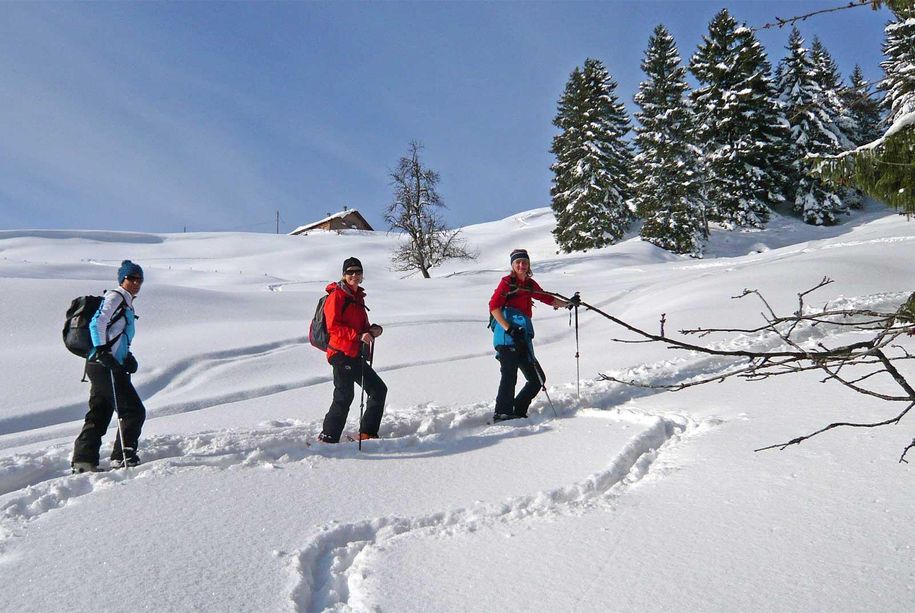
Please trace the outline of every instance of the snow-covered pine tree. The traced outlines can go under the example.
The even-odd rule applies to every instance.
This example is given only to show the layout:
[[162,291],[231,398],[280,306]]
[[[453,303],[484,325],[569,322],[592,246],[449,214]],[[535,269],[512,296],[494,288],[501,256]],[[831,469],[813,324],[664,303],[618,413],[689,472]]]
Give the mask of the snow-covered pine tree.
[[887,90],[886,106],[891,112],[889,129],[871,146],[860,148],[844,155],[825,157],[814,165],[815,172],[836,184],[854,186],[869,195],[909,214],[915,214],[915,127],[915,43],[915,7],[910,0],[886,1],[897,18],[886,26],[883,49],[887,59],[881,63],[886,75],[881,89]]
[[554,236],[563,252],[579,251],[606,246],[620,239],[631,223],[633,216],[629,208],[632,158],[631,146],[622,139],[631,127],[624,107],[615,94],[617,85],[599,60],[588,58],[581,69],[576,68],[571,75],[559,103],[554,125],[562,131],[554,137],[551,150],[557,161],[551,166],[554,176],[551,192],[553,210],[557,220]]
[[709,218],[731,227],[763,227],[769,218],[770,208],[783,201],[787,178],[786,139],[788,135],[786,122],[775,96],[771,74],[771,66],[760,43],[750,29],[737,23],[725,8],[710,21],[708,33],[691,59],[690,70],[700,85],[691,93],[697,119],[697,143],[703,153],[703,172],[709,203]]
[[805,222],[816,225],[830,225],[836,223],[839,215],[846,212],[846,207],[834,188],[826,185],[817,177],[810,175],[808,155],[832,155],[841,150],[825,101],[826,97],[821,87],[819,74],[797,28],[792,28],[787,48],[788,53],[779,66],[778,91],[790,125],[791,136],[790,141],[794,189],[789,199],[793,203],[795,211],[801,214]]
[[638,152],[633,170],[634,201],[637,214],[645,220],[641,230],[641,238],[671,252],[701,257],[707,233],[705,203],[698,166],[698,151],[692,143],[694,120],[691,107],[685,97],[687,91],[686,72],[672,36],[663,25],[658,25],[651,36],[641,66],[647,77],[640,85],[634,99],[641,109],[636,114],[639,124],[635,129]]
[[858,128],[841,94],[843,88],[841,75],[838,66],[820,39],[815,36],[811,46],[811,58],[814,68],[814,77],[820,86],[823,96],[823,107],[827,113],[832,123],[831,131],[836,135],[837,147],[836,152],[852,149],[855,145],[849,134],[856,132]]
[[845,89],[843,97],[846,105],[855,122],[856,130],[850,137],[854,144],[858,146],[872,142],[882,135],[884,122],[883,114],[879,102],[872,97],[873,93],[871,85],[865,78],[859,65],[856,65],[850,77],[849,87]]
[[885,59],[881,64],[885,74],[882,88],[886,91],[885,104],[889,111],[889,124],[893,123],[903,115],[915,111],[915,7],[903,8],[892,9],[897,19],[886,26],[883,48]]
[[[814,70],[814,78],[820,86],[822,94],[822,105],[830,119],[831,124],[830,128],[836,139],[836,145],[831,153],[834,154],[853,149],[857,146],[853,137],[860,130],[855,117],[846,103],[843,93],[842,79],[838,66],[820,39],[815,36],[812,43],[810,52]],[[843,202],[847,208],[861,208],[863,201],[863,195],[860,191],[850,188],[831,188]]]

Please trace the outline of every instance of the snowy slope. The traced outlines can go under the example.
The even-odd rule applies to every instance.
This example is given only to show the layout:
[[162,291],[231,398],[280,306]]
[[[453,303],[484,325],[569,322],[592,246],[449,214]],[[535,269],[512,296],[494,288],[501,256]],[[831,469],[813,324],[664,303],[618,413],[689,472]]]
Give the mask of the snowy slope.
[[[753,449],[801,434],[838,418],[885,418],[899,409],[806,375],[751,384],[736,381],[666,393],[598,381],[598,371],[670,383],[719,372],[727,362],[646,345],[612,343],[624,332],[583,311],[581,318],[581,402],[575,393],[575,344],[567,312],[536,307],[537,348],[558,418],[541,393],[526,424],[488,426],[499,373],[485,325],[486,304],[515,246],[529,249],[536,277],[545,289],[572,294],[633,323],[654,327],[665,312],[669,327],[745,325],[758,319],[759,303],[729,299],[746,288],[760,289],[778,311],[793,310],[797,294],[827,275],[837,281],[816,296],[889,309],[915,288],[915,224],[874,206],[843,227],[816,228],[778,217],[765,232],[714,233],[705,260],[682,259],[634,239],[587,254],[557,255],[548,208],[462,230],[480,256],[475,262],[451,262],[432,279],[402,278],[386,269],[394,237],[381,233],[313,233],[304,237],[251,234],[145,234],[90,231],[0,231],[0,312],[7,339],[0,351],[0,570],[1,611],[151,610],[158,611],[644,611],[909,611],[915,608],[915,497],[908,486],[913,468],[895,461],[913,434],[910,424],[870,431],[836,431],[784,452],[753,453]],[[72,440],[80,427],[89,385],[79,382],[82,364],[61,347],[61,317],[71,297],[112,287],[117,264],[125,257],[143,264],[147,279],[136,304],[140,317],[134,349],[142,367],[134,380],[148,410],[137,470],[68,476]],[[390,391],[380,441],[332,446],[314,443],[331,396],[330,368],[303,338],[317,297],[348,255],[363,260],[371,319],[385,326],[375,362]],[[768,342],[748,335],[732,343]],[[357,398],[349,423],[356,430]]]

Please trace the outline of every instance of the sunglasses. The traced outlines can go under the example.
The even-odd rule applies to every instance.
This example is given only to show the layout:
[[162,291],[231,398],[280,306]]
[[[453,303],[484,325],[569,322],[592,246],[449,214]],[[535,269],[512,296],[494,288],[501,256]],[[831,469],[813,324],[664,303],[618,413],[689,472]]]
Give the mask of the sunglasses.
[[126,279],[134,283],[137,283],[142,284],[143,282],[143,277],[135,276],[127,276]]
[[344,272],[344,275],[349,276],[362,276],[363,274],[363,270],[359,269],[361,270],[348,270]]

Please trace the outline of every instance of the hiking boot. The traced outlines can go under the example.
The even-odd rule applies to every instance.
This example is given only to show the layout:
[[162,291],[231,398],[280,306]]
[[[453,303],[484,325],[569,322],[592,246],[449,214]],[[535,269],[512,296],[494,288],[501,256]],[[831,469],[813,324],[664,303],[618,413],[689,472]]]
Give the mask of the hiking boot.
[[509,420],[516,419],[520,417],[513,414],[494,413],[493,420],[494,423]]
[[135,456],[129,456],[126,458],[126,462],[122,459],[110,459],[110,469],[118,469],[128,467],[134,467],[138,466],[141,462],[140,457],[133,455]]
[[375,434],[363,433],[359,433],[357,438],[355,439],[358,441],[370,440],[379,438],[379,436]]
[[91,473],[98,472],[102,472],[104,471],[97,466],[99,465],[89,462],[71,462],[71,473],[74,474]]
[[317,440],[323,443],[334,444],[339,443],[339,439],[336,440],[326,434],[322,432],[317,436]]

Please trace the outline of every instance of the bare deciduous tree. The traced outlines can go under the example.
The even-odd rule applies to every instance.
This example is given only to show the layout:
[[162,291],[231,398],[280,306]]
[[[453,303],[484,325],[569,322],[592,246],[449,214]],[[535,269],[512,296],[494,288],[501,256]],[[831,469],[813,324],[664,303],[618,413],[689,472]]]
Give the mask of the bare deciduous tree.
[[392,254],[392,269],[402,272],[419,271],[426,278],[430,277],[429,270],[449,259],[472,259],[476,257],[466,246],[458,230],[450,230],[436,212],[435,208],[445,208],[444,204],[436,189],[439,178],[438,173],[422,165],[418,155],[422,145],[414,141],[410,143],[408,155],[400,159],[397,169],[391,173],[394,197],[385,214],[385,219],[391,230],[401,230],[406,236],[405,240]]
[[[637,340],[612,339],[619,342],[660,342],[671,348],[736,359],[731,367],[715,376],[674,385],[656,385],[633,380],[625,380],[602,374],[602,379],[634,386],[676,390],[735,377],[754,382],[776,376],[817,370],[825,374],[822,382],[835,381],[858,393],[887,401],[905,403],[905,408],[888,419],[874,422],[837,422],[828,424],[814,432],[756,450],[785,449],[832,429],[842,427],[873,428],[897,423],[915,407],[915,388],[898,366],[903,362],[915,358],[902,344],[907,336],[915,336],[915,292],[893,311],[883,312],[869,309],[835,308],[810,309],[804,304],[807,295],[833,282],[825,277],[816,287],[798,294],[798,309],[792,315],[778,316],[758,290],[745,290],[737,299],[755,294],[765,305],[764,324],[755,328],[698,328],[681,330],[680,334],[704,337],[713,334],[752,335],[768,336],[776,341],[780,348],[769,350],[740,349],[736,350],[702,346],[673,338],[665,332],[666,318],[662,313],[659,333],[654,334],[632,325],[583,302],[579,305],[605,317],[641,338]],[[802,340],[812,328],[831,328],[840,340],[835,346],[827,346],[826,341]],[[915,446],[914,439],[903,451],[899,461],[906,462],[906,453]],[[841,339],[850,337],[866,339],[843,344]]]

